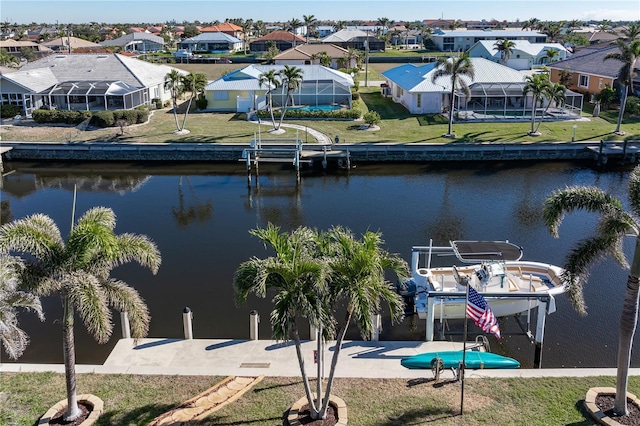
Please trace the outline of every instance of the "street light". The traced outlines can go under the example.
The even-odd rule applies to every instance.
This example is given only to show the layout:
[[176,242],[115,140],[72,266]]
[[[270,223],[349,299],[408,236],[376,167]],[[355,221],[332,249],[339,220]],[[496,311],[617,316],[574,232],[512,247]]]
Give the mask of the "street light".
[[573,131],[572,142],[576,142],[575,141],[576,134],[577,124],[574,124],[573,127]]

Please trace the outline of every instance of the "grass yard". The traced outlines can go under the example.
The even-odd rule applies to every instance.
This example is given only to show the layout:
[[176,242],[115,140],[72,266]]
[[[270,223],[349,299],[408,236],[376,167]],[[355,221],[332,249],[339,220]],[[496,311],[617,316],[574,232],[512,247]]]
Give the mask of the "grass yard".
[[[465,383],[464,415],[460,415],[460,382],[443,382],[436,384],[430,379],[336,379],[334,394],[345,400],[348,406],[349,426],[383,426],[428,424],[441,425],[567,425],[595,425],[583,408],[582,402],[588,389],[597,386],[614,386],[614,377],[591,377],[587,378],[485,379],[468,379]],[[77,379],[78,393],[92,393],[105,401],[105,412],[98,421],[97,425],[146,425],[153,419],[220,381],[223,377],[195,376],[153,376],[80,374]],[[3,373],[0,382],[0,424],[31,426],[55,403],[66,397],[64,375],[51,373]],[[237,425],[270,426],[282,424],[282,416],[292,403],[305,394],[300,379],[267,377],[238,400],[210,416],[205,423],[209,425]],[[637,394],[640,387],[640,377],[630,377],[629,391]]]

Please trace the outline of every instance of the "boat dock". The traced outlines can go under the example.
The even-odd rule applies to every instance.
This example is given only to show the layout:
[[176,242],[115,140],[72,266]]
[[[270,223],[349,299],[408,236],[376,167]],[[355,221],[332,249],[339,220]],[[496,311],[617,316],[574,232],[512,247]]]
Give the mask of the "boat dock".
[[241,158],[238,160],[245,162],[247,168],[247,172],[249,183],[251,182],[252,171],[258,174],[259,163],[277,163],[292,164],[298,174],[298,178],[301,165],[305,164],[310,166],[317,162],[321,162],[323,168],[327,168],[329,160],[335,160],[339,167],[343,167],[350,168],[350,155],[348,150],[334,150],[331,144],[304,144],[302,140],[297,138],[291,139],[275,139],[277,138],[263,139],[258,137],[251,140],[248,148],[243,149]]
[[606,141],[602,140],[598,146],[590,146],[586,148],[591,151],[599,166],[606,165],[609,159],[616,159],[620,160],[622,164],[629,163],[636,163],[640,158],[640,141],[630,140],[626,140],[622,142],[612,141]]

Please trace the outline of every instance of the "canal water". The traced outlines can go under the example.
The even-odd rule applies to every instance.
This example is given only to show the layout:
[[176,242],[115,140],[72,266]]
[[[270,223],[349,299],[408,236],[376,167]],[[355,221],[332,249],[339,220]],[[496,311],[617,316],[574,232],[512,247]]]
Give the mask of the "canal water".
[[[260,338],[270,339],[270,301],[253,297],[243,306],[233,304],[232,276],[239,264],[253,256],[265,257],[271,254],[248,230],[272,222],[287,230],[304,225],[324,230],[336,224],[350,228],[357,234],[370,230],[382,232],[387,249],[409,260],[412,245],[444,244],[453,239],[506,239],[524,247],[524,259],[562,264],[565,255],[575,242],[591,234],[597,217],[580,211],[567,217],[561,226],[559,239],[552,238],[544,226],[541,214],[543,200],[552,190],[570,185],[596,185],[625,202],[629,168],[599,172],[587,163],[550,162],[417,164],[358,164],[351,171],[303,171],[299,184],[292,169],[264,165],[249,187],[242,164],[96,164],[11,162],[6,164],[2,185],[2,223],[38,212],[52,216],[65,237],[70,229],[74,184],[77,189],[76,217],[95,205],[110,207],[117,215],[116,233],[133,232],[147,235],[157,243],[164,260],[157,276],[133,263],[113,270],[113,275],[137,288],[148,304],[152,316],[150,337],[182,338],[182,310],[188,306],[193,312],[193,331],[196,338],[249,339],[249,312],[256,309],[260,315]],[[556,300],[557,312],[548,316],[542,360],[543,367],[615,367],[620,312],[626,283],[626,273],[608,258],[594,266],[585,290],[588,315],[580,318],[572,309],[563,295]],[[46,322],[40,323],[32,314],[20,314],[20,322],[31,338],[30,346],[19,362],[62,363],[61,315],[63,310],[58,297],[44,299]],[[502,323],[504,338],[499,341],[491,340],[493,351],[518,358],[526,366],[533,364],[534,348],[513,319],[508,319]],[[77,363],[102,363],[121,335],[119,318],[116,313],[113,337],[107,344],[99,345],[86,334],[79,320],[76,324]],[[384,319],[381,340],[423,340],[426,324],[412,315],[396,326]],[[450,323],[445,338],[456,338],[461,324]],[[640,367],[640,352],[635,344],[632,367]],[[624,245],[629,256],[634,244],[631,237]],[[360,339],[356,329],[349,331],[348,339]],[[470,327],[472,337],[480,331]],[[8,361],[3,351],[2,362]]]

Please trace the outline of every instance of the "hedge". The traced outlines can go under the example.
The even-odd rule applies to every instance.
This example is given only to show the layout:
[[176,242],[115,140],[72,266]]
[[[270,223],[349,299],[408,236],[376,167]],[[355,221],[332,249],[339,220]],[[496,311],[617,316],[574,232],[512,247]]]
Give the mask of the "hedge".
[[10,104],[2,104],[0,107],[0,117],[3,118],[11,118],[21,114],[23,109],[19,106]]
[[39,109],[32,112],[32,116],[33,120],[38,123],[61,123],[77,125],[93,115],[90,111],[79,111],[57,110],[49,110]]
[[[297,109],[287,109],[285,115],[284,119],[351,119],[355,120],[360,118],[362,113],[359,109],[355,108],[353,109],[344,109],[332,111],[308,111]],[[261,110],[256,114],[262,119],[267,119],[271,117],[270,111]],[[281,114],[281,110],[274,110],[274,117],[279,118]]]

